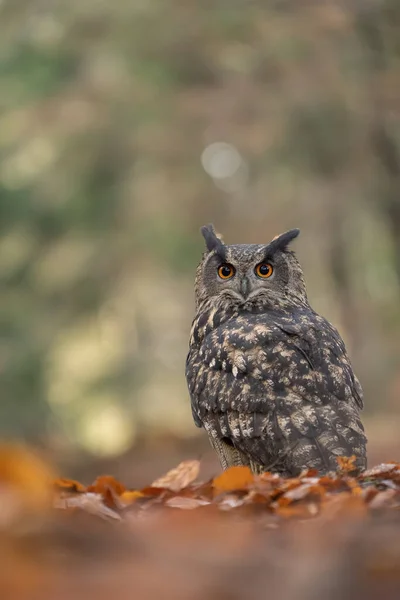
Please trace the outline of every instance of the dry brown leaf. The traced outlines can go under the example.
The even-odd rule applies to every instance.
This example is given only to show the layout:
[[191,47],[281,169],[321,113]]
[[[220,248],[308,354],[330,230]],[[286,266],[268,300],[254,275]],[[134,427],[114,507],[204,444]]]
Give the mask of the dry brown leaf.
[[318,477],[318,470],[314,468],[306,470],[305,470],[300,476],[301,479],[306,478],[313,478]]
[[123,494],[126,490],[125,486],[114,478],[113,476],[106,475],[104,476],[99,476],[92,485],[88,486],[87,491],[90,492],[105,495],[109,490],[113,490],[114,493],[119,496],[119,495]]
[[263,491],[255,490],[250,490],[246,495],[244,499],[244,503],[257,505],[261,504],[268,505],[271,503],[271,494],[267,493]]
[[348,489],[348,482],[339,477],[323,476],[319,478],[319,485],[323,486],[326,491],[332,492],[336,492],[343,491]]
[[286,492],[283,497],[278,500],[286,499],[292,502],[298,501],[304,499],[310,500],[312,498],[313,500],[317,499],[320,500],[325,495],[325,491],[322,486],[313,484],[313,486],[307,483],[301,485]]
[[165,496],[169,496],[169,495],[171,491],[165,488],[157,487],[153,487],[152,485],[141,489],[140,492],[143,496],[158,497],[160,498]]
[[395,463],[383,463],[363,472],[360,477],[363,479],[372,478],[385,477],[388,475],[392,475],[399,471],[399,465]]
[[240,490],[246,490],[254,484],[254,475],[248,466],[235,466],[229,468],[213,480],[213,487],[216,493],[226,492]]
[[174,508],[187,509],[193,509],[210,504],[210,502],[202,499],[182,496],[175,496],[166,500],[165,505]]
[[397,491],[400,491],[400,487],[396,476],[396,478],[395,480],[391,479],[383,479],[379,481],[379,485],[381,486],[385,486],[389,488],[393,489]]
[[79,509],[96,516],[106,519],[120,520],[121,518],[118,513],[105,505],[101,494],[89,493],[82,494],[58,499],[55,504],[55,507],[61,509]]
[[232,494],[228,494],[221,497],[218,503],[219,508],[224,511],[234,509],[240,507],[244,505],[245,497]]
[[230,511],[242,507],[248,511],[252,505],[282,518],[309,518],[320,513],[328,516],[365,517],[369,510],[398,508],[400,504],[400,494],[399,483],[400,467],[398,463],[383,463],[358,476],[352,475],[355,468],[355,457],[342,457],[338,459],[339,471],[338,475],[318,477],[315,470],[304,471],[298,478],[284,478],[268,472],[255,476],[247,466],[231,467],[209,482],[192,485],[198,475],[200,465],[198,460],[184,461],[152,484],[140,490],[126,490],[124,485],[111,476],[100,476],[87,488],[78,482],[64,478],[55,479],[48,467],[29,450],[19,446],[0,445],[0,513],[7,523],[23,516],[34,506],[40,506],[42,510],[54,504],[54,488],[56,492],[55,507],[65,509],[79,509],[102,518],[117,520],[121,518],[118,513],[139,499],[138,510],[154,506],[190,510],[213,504],[216,510]]
[[388,489],[383,491],[379,491],[375,496],[375,497],[371,499],[368,505],[370,509],[375,510],[386,508],[397,505],[398,507],[400,500],[399,494],[396,490]]
[[197,460],[188,460],[182,462],[175,468],[166,473],[166,474],[152,483],[151,488],[161,488],[170,490],[174,492],[178,492],[192,483],[198,476],[200,468],[200,462]]
[[270,483],[277,486],[278,485],[283,481],[285,481],[281,478],[279,474],[266,471],[260,474],[257,479],[258,483]]
[[271,492],[271,498],[274,500],[282,496],[287,492],[298,487],[302,484],[301,480],[298,478],[291,478],[289,479],[281,479],[280,484],[274,488]]

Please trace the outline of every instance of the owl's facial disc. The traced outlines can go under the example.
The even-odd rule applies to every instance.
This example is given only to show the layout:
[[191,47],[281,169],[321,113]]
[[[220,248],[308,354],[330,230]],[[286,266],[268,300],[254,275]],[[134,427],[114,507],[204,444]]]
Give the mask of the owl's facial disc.
[[208,299],[218,302],[230,303],[234,306],[242,305],[251,310],[253,305],[259,309],[262,304],[270,308],[279,307],[284,303],[291,305],[307,301],[306,291],[301,269],[293,253],[287,249],[289,245],[299,234],[299,230],[294,229],[277,236],[268,244],[247,244],[225,245],[213,227],[209,225],[202,228],[202,233],[206,243],[206,251],[199,266],[198,280],[199,300]]

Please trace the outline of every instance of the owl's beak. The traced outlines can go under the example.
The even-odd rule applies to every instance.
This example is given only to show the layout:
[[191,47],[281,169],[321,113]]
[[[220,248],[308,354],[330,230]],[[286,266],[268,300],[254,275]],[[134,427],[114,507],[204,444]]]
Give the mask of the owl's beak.
[[247,298],[248,295],[250,291],[250,283],[247,277],[243,277],[241,280],[240,285],[240,292],[243,297],[243,298]]

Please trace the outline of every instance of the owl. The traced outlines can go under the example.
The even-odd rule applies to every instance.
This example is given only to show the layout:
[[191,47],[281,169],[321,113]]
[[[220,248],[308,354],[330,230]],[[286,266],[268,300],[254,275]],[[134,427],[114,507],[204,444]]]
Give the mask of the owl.
[[256,473],[267,471],[277,472],[284,476],[295,476],[305,469],[316,468],[321,474],[338,469],[337,457],[356,455],[356,470],[366,469],[366,438],[359,414],[363,406],[362,388],[354,373],[341,336],[331,324],[312,309],[308,301],[302,268],[289,245],[300,234],[297,228],[276,237],[268,244],[248,244],[226,245],[209,224],[201,229],[207,246],[197,270],[195,284],[196,313],[192,326],[186,366],[186,373],[194,422],[199,427],[204,427],[224,469],[236,465],[247,465]]

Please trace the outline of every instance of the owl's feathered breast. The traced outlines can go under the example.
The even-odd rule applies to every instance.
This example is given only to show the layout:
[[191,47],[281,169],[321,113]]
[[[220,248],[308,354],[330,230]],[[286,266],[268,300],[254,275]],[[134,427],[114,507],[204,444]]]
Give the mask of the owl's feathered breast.
[[358,409],[362,407],[362,392],[348,359],[343,341],[337,331],[325,320],[307,306],[289,311],[234,311],[230,314],[221,310],[210,308],[197,317],[193,323],[190,350],[187,360],[186,372],[191,398],[194,420],[198,426],[205,425],[209,434],[228,438],[251,453],[250,440],[263,436],[273,444],[276,437],[295,438],[297,434],[314,437],[326,428],[332,426],[332,419],[338,417],[339,434],[343,422],[343,434],[350,439],[352,432],[362,436],[362,427],[358,417]]

